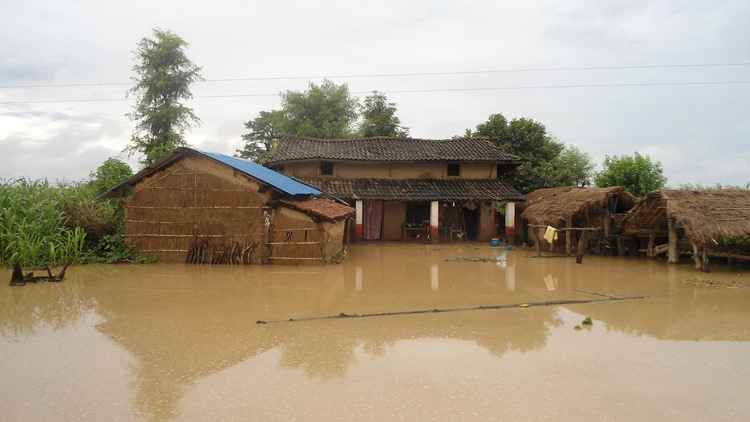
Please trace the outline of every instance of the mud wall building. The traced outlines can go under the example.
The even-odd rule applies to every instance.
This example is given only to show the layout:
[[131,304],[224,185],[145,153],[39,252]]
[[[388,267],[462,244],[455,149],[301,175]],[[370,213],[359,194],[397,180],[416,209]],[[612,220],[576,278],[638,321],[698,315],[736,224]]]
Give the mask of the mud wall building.
[[509,172],[521,163],[517,158],[501,151],[486,138],[460,138],[437,140],[381,137],[343,140],[290,137],[282,137],[278,141],[269,166],[287,175],[292,176],[346,201],[356,209],[356,223],[353,234],[357,239],[370,240],[487,240],[503,232],[512,235],[515,224],[515,203],[523,200],[523,195],[514,190],[509,180]]
[[320,190],[251,162],[220,154],[204,152],[188,148],[181,148],[169,157],[143,170],[109,192],[105,196],[127,195],[124,207],[124,234],[127,242],[141,252],[167,262],[230,264],[327,262],[339,260],[345,253],[345,226],[355,210],[342,203],[325,197]]

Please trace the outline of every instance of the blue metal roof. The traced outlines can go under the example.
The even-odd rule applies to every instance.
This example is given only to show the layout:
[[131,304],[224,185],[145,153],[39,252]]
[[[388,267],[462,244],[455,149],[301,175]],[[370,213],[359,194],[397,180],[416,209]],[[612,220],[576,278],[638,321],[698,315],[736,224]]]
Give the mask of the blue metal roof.
[[275,171],[250,161],[222,154],[197,150],[191,148],[192,150],[215,160],[260,181],[273,187],[274,189],[292,196],[315,196],[320,195],[323,193],[315,188]]

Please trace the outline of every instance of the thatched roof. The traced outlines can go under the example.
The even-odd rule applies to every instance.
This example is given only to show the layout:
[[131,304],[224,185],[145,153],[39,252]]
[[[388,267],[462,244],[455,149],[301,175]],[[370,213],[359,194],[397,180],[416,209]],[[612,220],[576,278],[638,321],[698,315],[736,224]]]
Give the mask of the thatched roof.
[[625,234],[633,233],[643,229],[653,229],[665,225],[667,216],[671,216],[677,224],[683,227],[688,238],[699,246],[716,244],[722,240],[746,237],[750,237],[750,190],[738,189],[708,189],[704,190],[664,190],[650,193],[629,212],[623,223]]
[[557,226],[565,223],[567,219],[585,213],[586,209],[604,208],[608,207],[608,198],[612,195],[619,195],[619,201],[622,201],[627,209],[635,203],[635,197],[620,187],[594,188],[562,187],[538,189],[528,194],[526,206],[522,216],[532,224]]

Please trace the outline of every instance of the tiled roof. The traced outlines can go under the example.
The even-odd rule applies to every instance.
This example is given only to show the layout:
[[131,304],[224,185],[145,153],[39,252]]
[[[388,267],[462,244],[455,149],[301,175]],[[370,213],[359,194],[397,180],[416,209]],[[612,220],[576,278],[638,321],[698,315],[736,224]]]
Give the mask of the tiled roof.
[[352,215],[356,210],[339,202],[324,198],[311,198],[309,199],[300,199],[280,200],[281,204],[305,213],[320,218],[333,221]]
[[387,162],[450,161],[493,161],[516,162],[519,158],[502,151],[487,138],[458,138],[437,140],[385,137],[350,139],[323,139],[285,136],[280,138],[275,151],[269,164],[276,164],[289,161],[322,159],[324,160],[374,161]]
[[491,201],[514,200],[523,200],[524,196],[500,179],[352,179],[322,178],[302,178],[307,183],[316,186],[321,190],[343,199],[367,199],[424,201],[437,200],[486,200]]

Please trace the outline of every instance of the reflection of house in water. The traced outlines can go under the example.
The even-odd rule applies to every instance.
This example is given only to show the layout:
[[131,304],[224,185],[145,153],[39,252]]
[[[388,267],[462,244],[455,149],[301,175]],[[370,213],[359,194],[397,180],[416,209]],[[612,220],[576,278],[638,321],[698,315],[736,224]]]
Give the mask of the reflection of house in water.
[[[646,294],[649,300],[576,306],[570,308],[605,323],[612,330],[670,340],[750,340],[746,296],[730,289],[700,289],[685,287],[681,281],[696,274],[687,269],[644,261],[632,261],[594,257],[581,267],[569,259],[530,259],[525,251],[515,251],[494,262],[458,262],[445,260],[455,256],[502,256],[502,251],[463,245],[440,246],[387,244],[382,246],[354,248],[349,259],[342,265],[318,267],[300,266],[249,266],[245,267],[172,265],[76,267],[63,284],[35,286],[43,289],[0,289],[0,335],[8,337],[9,329],[33,336],[29,318],[40,324],[91,324],[84,316],[97,312],[98,331],[130,353],[136,408],[152,419],[167,419],[180,410],[180,402],[191,385],[230,368],[256,380],[260,394],[268,380],[239,363],[254,360],[261,365],[277,365],[306,376],[324,379],[346,375],[361,358],[382,356],[394,345],[429,339],[444,339],[473,342],[499,358],[508,352],[526,352],[543,349],[552,330],[560,323],[556,306],[517,310],[468,312],[256,325],[254,321],[344,313],[458,307],[485,304],[498,304],[571,297],[577,289],[615,294]],[[282,381],[289,373],[275,371]]]
[[[510,350],[527,351],[543,346],[550,326],[557,323],[554,308],[535,309],[531,312],[517,313],[466,312],[462,313],[349,320],[318,321],[256,325],[255,320],[332,314],[351,309],[379,309],[427,306],[431,295],[434,303],[446,305],[480,301],[488,295],[500,298],[506,292],[504,282],[496,283],[484,276],[477,291],[459,277],[459,272],[435,260],[440,269],[440,290],[432,290],[431,266],[421,265],[423,283],[405,283],[403,277],[414,276],[417,269],[408,264],[404,273],[386,272],[386,279],[364,270],[362,290],[356,291],[356,264],[324,267],[272,267],[214,268],[195,266],[175,266],[113,267],[106,276],[118,278],[118,284],[90,284],[86,291],[105,321],[97,326],[98,330],[125,348],[132,355],[137,407],[157,419],[168,418],[179,409],[179,401],[191,383],[270,351],[278,351],[281,367],[302,369],[307,376],[325,378],[345,375],[361,353],[376,357],[398,341],[437,338],[471,341],[499,356]],[[491,270],[500,271],[494,264],[488,264]],[[257,273],[247,268],[264,268]],[[393,290],[398,283],[406,284]]]

